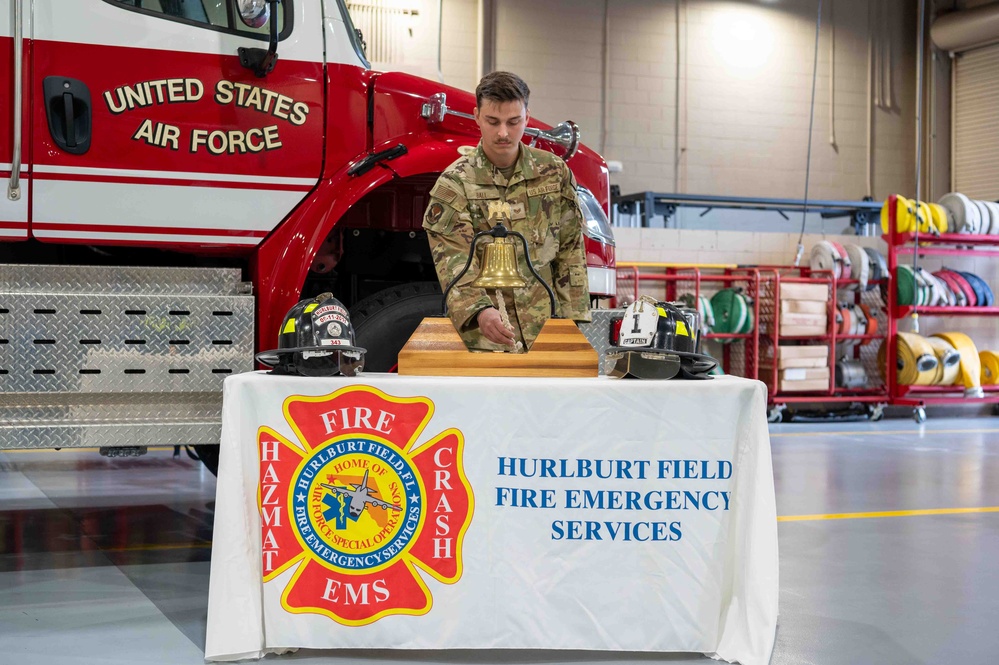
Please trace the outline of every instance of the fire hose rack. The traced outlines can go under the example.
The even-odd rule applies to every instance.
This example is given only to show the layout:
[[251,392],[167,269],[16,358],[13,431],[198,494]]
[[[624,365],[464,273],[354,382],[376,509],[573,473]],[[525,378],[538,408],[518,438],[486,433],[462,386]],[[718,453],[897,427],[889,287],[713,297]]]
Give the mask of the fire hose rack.
[[[855,209],[829,207],[826,216],[854,216],[854,226],[873,223],[872,206],[881,208],[881,236],[888,249],[883,253],[868,248],[823,241],[812,248],[807,267],[618,263],[618,298],[637,298],[640,292],[698,307],[708,352],[717,357],[722,372],[763,381],[768,387],[768,420],[783,421],[789,406],[845,404],[857,408],[873,420],[881,419],[885,406],[912,407],[915,421],[925,422],[925,405],[999,403],[999,352],[978,349],[964,333],[940,333],[927,337],[905,332],[905,322],[914,317],[991,317],[999,314],[990,285],[972,273],[946,269],[932,272],[899,259],[912,256],[999,257],[999,209],[998,205],[949,193],[946,205],[919,203],[892,194],[883,204],[860,201]],[[644,227],[654,210],[669,219],[677,207],[741,207],[779,211],[794,209],[795,201],[686,198],[647,193],[619,199],[641,204]]]
[[899,264],[899,257],[911,257],[915,252],[920,257],[999,257],[999,253],[992,248],[999,247],[999,206],[990,202],[973,201],[960,194],[948,194],[941,201],[948,209],[957,211],[949,222],[940,205],[913,202],[895,194],[889,197],[883,209],[882,220],[883,238],[888,247],[887,260],[890,273],[897,276],[897,288],[888,288],[888,337],[897,343],[888,344],[884,355],[887,368],[902,366],[910,371],[887,372],[888,394],[892,405],[911,406],[917,423],[925,420],[924,406],[966,403],[971,399],[981,403],[999,403],[999,363],[999,353],[978,349],[968,336],[962,333],[942,333],[926,338],[900,330],[899,322],[926,317],[991,317],[999,315],[990,286],[974,274],[945,269],[930,273],[917,265],[915,272],[908,264]]
[[[864,404],[868,416],[879,420],[888,401],[887,388],[876,367],[877,353],[885,336],[887,313],[881,299],[881,288],[857,291],[857,280],[837,278],[833,272],[781,267],[690,267],[648,264],[621,264],[618,268],[619,297],[637,298],[640,293],[655,291],[658,298],[699,303],[702,321],[713,319],[714,325],[704,332],[708,352],[717,357],[724,373],[760,380],[768,386],[769,420],[779,422],[789,404],[822,403]],[[745,300],[752,327],[730,332],[741,307],[740,300]],[[793,355],[789,348],[803,349],[813,357],[783,360],[790,365],[783,368],[780,354]],[[703,303],[707,300],[710,316],[706,318]]]

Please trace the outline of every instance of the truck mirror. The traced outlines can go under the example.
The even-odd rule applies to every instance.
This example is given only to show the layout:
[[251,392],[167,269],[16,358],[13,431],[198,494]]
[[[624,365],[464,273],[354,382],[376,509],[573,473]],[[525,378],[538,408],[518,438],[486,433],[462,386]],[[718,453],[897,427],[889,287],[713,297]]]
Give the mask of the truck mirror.
[[362,32],[360,28],[354,28],[357,41],[361,48],[362,53],[367,57],[367,45]]
[[[265,22],[269,22],[269,45],[267,50],[256,48],[238,47],[237,52],[242,66],[251,70],[259,77],[264,77],[272,71],[278,59],[277,51],[278,37],[278,16],[277,5],[280,0],[238,0],[239,13],[242,20],[252,27],[261,27]],[[251,17],[251,21],[260,21],[259,25],[254,26],[247,22],[247,16]]]
[[266,24],[269,18],[270,14],[269,8],[267,4],[267,0],[237,0],[238,12],[241,20],[250,28],[259,28]]

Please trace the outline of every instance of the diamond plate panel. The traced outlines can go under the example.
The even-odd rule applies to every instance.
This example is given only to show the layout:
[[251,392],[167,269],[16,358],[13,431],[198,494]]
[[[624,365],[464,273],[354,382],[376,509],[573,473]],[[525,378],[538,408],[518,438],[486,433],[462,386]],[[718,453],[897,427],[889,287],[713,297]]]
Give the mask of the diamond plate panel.
[[219,390],[224,376],[253,369],[253,296],[70,295],[46,293],[18,294],[0,293],[0,392],[165,392]]
[[176,393],[168,395],[136,394],[104,394],[100,395],[70,394],[0,395],[0,449],[60,448],[118,446],[183,445],[218,443],[221,429],[221,392],[205,393]]
[[111,294],[124,294],[167,295],[172,294],[195,295],[246,295],[251,293],[251,284],[241,281],[241,271],[237,268],[164,268],[100,266],[24,265],[0,265],[0,294],[11,293]]
[[9,432],[0,427],[0,450],[21,449],[85,448],[135,446],[137,442],[145,442],[147,446],[219,444],[221,432],[221,422],[209,423],[124,423],[117,425],[81,425],[69,423],[56,426],[41,425]]
[[0,448],[106,447],[218,443],[221,424],[221,387],[226,375],[253,370],[254,297],[238,269],[201,269],[2,265],[0,269]]

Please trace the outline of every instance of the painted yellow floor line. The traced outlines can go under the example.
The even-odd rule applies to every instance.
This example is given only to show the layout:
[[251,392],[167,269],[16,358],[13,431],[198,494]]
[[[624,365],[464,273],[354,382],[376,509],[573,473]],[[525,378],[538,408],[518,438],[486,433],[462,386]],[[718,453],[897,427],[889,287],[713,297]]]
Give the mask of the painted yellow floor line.
[[999,433],[999,428],[993,429],[947,430],[918,430],[914,429],[904,430],[880,430],[838,431],[798,432],[777,432],[769,434],[771,438],[784,437],[834,436],[850,435],[869,436],[898,435],[910,435],[914,433],[920,433],[924,435],[933,434],[974,434]]
[[859,519],[912,516],[943,515],[999,512],[999,506],[993,507],[959,508],[930,509],[850,513],[777,516],[777,522],[806,521],[830,520],[841,519]]

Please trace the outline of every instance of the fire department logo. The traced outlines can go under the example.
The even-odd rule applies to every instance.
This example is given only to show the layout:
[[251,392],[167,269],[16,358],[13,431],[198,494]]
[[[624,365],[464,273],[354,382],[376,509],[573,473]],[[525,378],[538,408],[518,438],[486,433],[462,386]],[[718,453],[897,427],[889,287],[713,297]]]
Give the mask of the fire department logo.
[[284,401],[284,416],[299,442],[290,441],[268,426],[259,428],[257,440],[260,456],[263,578],[266,583],[295,568],[282,594],[282,605],[287,612],[323,614],[344,625],[365,625],[392,614],[422,615],[430,611],[433,599],[421,573],[451,585],[461,577],[462,540],[472,517],[473,496],[462,467],[463,435],[458,429],[448,429],[419,444],[435,407],[428,398],[396,398],[368,386],[352,386],[323,397],[292,396]]

